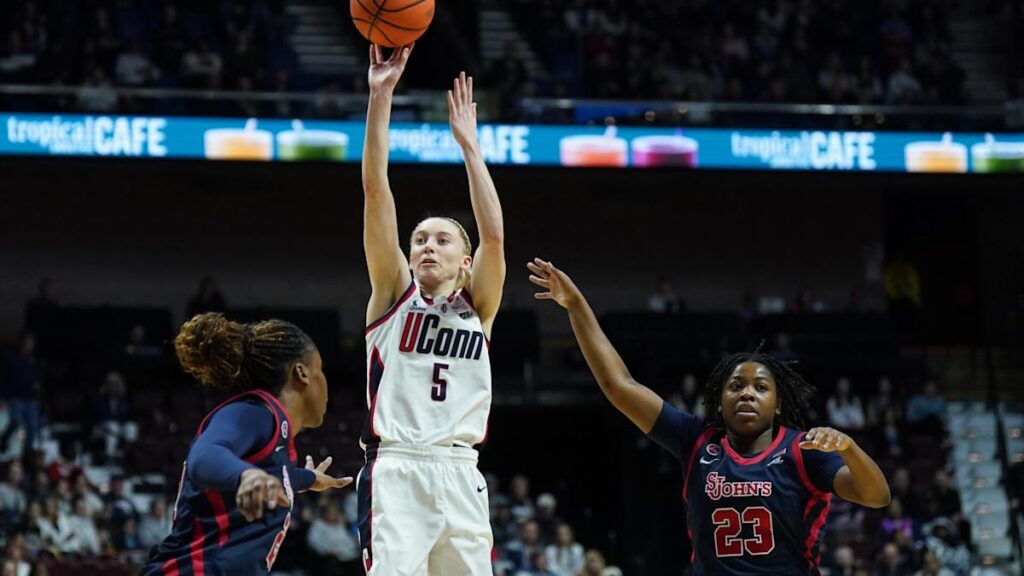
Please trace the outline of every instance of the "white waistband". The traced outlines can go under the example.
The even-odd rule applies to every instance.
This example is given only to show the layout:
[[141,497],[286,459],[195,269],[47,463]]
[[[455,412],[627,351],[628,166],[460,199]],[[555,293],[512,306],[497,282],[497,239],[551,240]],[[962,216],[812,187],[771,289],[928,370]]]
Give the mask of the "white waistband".
[[456,461],[476,464],[478,460],[478,451],[472,448],[460,446],[447,447],[443,446],[398,443],[381,443],[376,449],[376,458],[399,458],[438,462],[452,462]]

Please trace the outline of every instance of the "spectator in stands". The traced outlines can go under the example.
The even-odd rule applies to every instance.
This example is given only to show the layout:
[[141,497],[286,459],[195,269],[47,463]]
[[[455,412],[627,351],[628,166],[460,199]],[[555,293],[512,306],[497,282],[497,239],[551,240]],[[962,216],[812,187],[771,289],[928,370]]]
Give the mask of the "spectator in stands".
[[346,117],[345,100],[342,94],[340,82],[336,79],[331,79],[320,88],[316,95],[313,106],[314,115],[319,118],[327,118],[331,119],[342,118]]
[[73,475],[72,482],[72,496],[76,498],[80,497],[84,500],[90,517],[96,518],[104,512],[105,505],[90,483],[87,476],[80,471]]
[[521,524],[519,537],[507,542],[502,552],[502,556],[511,563],[514,571],[529,571],[531,567],[530,560],[536,552],[545,553],[540,540],[540,532],[538,524],[531,519]]
[[885,455],[892,458],[900,458],[904,455],[902,426],[899,417],[899,409],[893,406],[889,406],[884,410],[882,421],[880,424],[873,427],[876,438],[876,445],[882,447]]
[[118,96],[112,86],[105,70],[100,66],[96,65],[91,68],[86,79],[76,93],[76,105],[79,111],[86,112],[112,113],[116,111],[118,103]]
[[671,278],[663,275],[658,277],[655,287],[655,291],[649,296],[647,306],[648,310],[654,312],[674,314],[681,314],[685,309],[685,303],[675,292],[672,286]]
[[20,461],[13,461],[8,465],[3,481],[0,481],[0,526],[6,531],[16,524],[20,516],[25,513],[28,502],[27,494],[24,489],[24,470]]
[[511,507],[507,501],[500,505],[494,510],[494,514],[491,521],[492,533],[494,539],[495,547],[500,548],[505,544],[515,538],[517,531],[517,523],[512,514]]
[[0,382],[4,383],[2,398],[6,403],[12,419],[26,432],[25,444],[30,448],[35,447],[40,429],[40,415],[39,400],[41,385],[42,369],[35,355],[35,337],[30,333],[23,333],[18,337],[17,346],[14,350],[3,350],[0,354]]
[[929,428],[933,430],[940,430],[944,429],[942,421],[946,412],[946,398],[939,392],[937,382],[933,379],[928,379],[925,383],[921,392],[912,396],[908,402],[906,416],[908,423],[924,428]]
[[124,377],[115,370],[106,374],[97,394],[92,401],[93,436],[103,442],[105,457],[109,460],[121,455],[124,444],[136,441],[138,433],[138,425],[131,420],[132,416],[130,406],[127,397],[127,387]]
[[518,576],[556,576],[556,574],[549,569],[549,564],[548,559],[543,551],[535,551],[531,553],[529,565],[529,569],[525,571],[520,572]]
[[918,507],[917,503],[918,495],[915,491],[912,485],[910,472],[907,468],[900,466],[893,471],[890,482],[891,494],[894,498],[899,497],[904,511],[911,517],[918,517]]
[[782,362],[792,362],[799,361],[801,357],[800,353],[793,349],[790,335],[786,332],[780,332],[775,335],[774,346],[770,354],[778,359]]
[[118,84],[122,86],[137,87],[150,85],[160,77],[160,71],[143,51],[141,44],[134,40],[126,50],[120,53],[117,57],[115,65],[115,77]]
[[871,427],[876,427],[883,424],[885,411],[891,407],[901,407],[902,403],[894,397],[891,379],[885,375],[879,378],[876,391],[868,400],[865,407],[865,413],[867,425]]
[[20,533],[12,533],[9,538],[4,549],[4,554],[3,561],[10,564],[12,569],[5,568],[4,576],[29,576],[32,572],[32,567],[28,560],[30,560],[26,538]]
[[921,83],[914,75],[911,61],[909,57],[904,57],[901,61],[898,69],[889,79],[886,99],[888,103],[893,104],[908,105],[917,103],[921,101],[923,92]]
[[925,553],[922,568],[913,574],[915,576],[959,576],[956,572],[944,566],[935,553],[930,550]]
[[197,292],[189,301],[186,307],[186,319],[189,319],[199,314],[206,312],[218,312],[222,313],[226,312],[228,308],[226,300],[212,276],[205,276],[200,280]]
[[520,523],[533,518],[534,514],[534,507],[530,497],[529,479],[522,475],[517,475],[512,478],[510,485],[511,490],[510,503],[511,512],[516,521]]
[[860,398],[851,393],[849,378],[845,377],[840,377],[837,382],[834,394],[826,400],[826,409],[830,425],[840,430],[847,431],[859,431],[865,426],[865,417]]
[[85,499],[79,496],[73,499],[73,510],[68,519],[69,525],[75,541],[74,548],[79,554],[96,556],[100,554],[101,550],[97,528],[93,517],[90,513]]
[[558,526],[562,524],[562,520],[556,515],[557,501],[553,494],[547,493],[543,493],[538,496],[536,503],[536,509],[534,519],[537,523],[540,531],[540,540],[546,544],[554,542]]
[[143,549],[149,549],[158,544],[170,533],[171,519],[169,516],[166,502],[161,498],[154,498],[150,503],[148,513],[140,520],[138,532],[139,542]]
[[871,576],[906,576],[912,572],[902,556],[901,556],[899,547],[895,543],[889,542],[884,545],[875,569]]
[[116,529],[122,526],[126,521],[130,519],[134,521],[139,518],[139,513],[131,499],[126,496],[125,478],[121,476],[115,476],[111,479],[109,492],[104,496],[109,523]]
[[912,540],[914,535],[914,527],[912,518],[904,513],[902,501],[893,492],[891,501],[885,516],[880,522],[881,536],[887,541],[894,532],[902,532],[908,539]]
[[575,541],[573,531],[570,525],[565,522],[558,526],[554,543],[548,546],[546,550],[549,569],[557,576],[575,576],[583,570],[585,561],[583,547]]
[[117,550],[124,552],[140,551],[143,549],[138,532],[138,524],[136,518],[132,517],[127,517],[119,528],[115,528],[115,533],[114,544]]
[[615,574],[622,575],[622,571],[614,567],[608,567],[604,557],[599,551],[592,549],[586,552],[584,568],[582,572],[580,572],[580,576],[611,576]]
[[359,545],[353,536],[343,517],[339,508],[335,502],[330,501],[324,506],[322,517],[315,519],[308,530],[307,540],[310,547],[317,556],[316,560],[318,571],[328,574],[347,575],[356,576],[361,570]]
[[955,523],[961,520],[961,507],[959,493],[952,485],[949,473],[942,469],[935,471],[932,484],[923,500],[922,519],[928,521],[934,520],[940,517],[951,519]]
[[69,517],[60,510],[60,500],[55,496],[48,496],[44,501],[44,514],[35,520],[43,545],[51,547],[64,554],[78,552],[78,543]]
[[[944,517],[939,517],[923,527],[922,531],[925,535],[925,546],[928,552],[934,555],[940,564],[950,570],[957,576],[967,576],[970,568],[970,553],[958,537],[954,523],[951,519]],[[926,559],[925,563],[926,567],[928,563]]]
[[223,58],[211,49],[208,42],[204,41],[199,42],[196,46],[189,48],[182,57],[180,65],[183,86],[193,88],[203,88],[216,89],[222,86]]
[[485,479],[487,486],[487,491],[491,517],[494,517],[498,507],[508,505],[509,501],[508,497],[501,492],[500,487],[500,481],[498,475],[491,473],[485,473]]
[[669,395],[669,402],[676,408],[694,415],[700,418],[705,418],[706,409],[703,403],[703,391],[698,383],[697,378],[693,373],[686,373],[683,377],[679,390]]
[[60,306],[55,294],[54,281],[50,278],[42,278],[38,283],[36,295],[26,302],[24,317],[24,331],[35,334],[39,340],[40,355],[44,353],[44,349],[47,344],[46,340],[50,335],[54,320],[54,316]]
[[22,457],[24,450],[25,432],[13,418],[5,400],[0,396],[0,464],[11,462],[18,460]]
[[832,561],[829,572],[830,576],[853,576],[856,569],[857,560],[851,547],[846,545],[841,545],[836,548],[832,556]]
[[859,539],[864,532],[865,508],[839,498],[833,498],[831,509],[829,513],[827,527],[828,533],[838,541],[846,542]]

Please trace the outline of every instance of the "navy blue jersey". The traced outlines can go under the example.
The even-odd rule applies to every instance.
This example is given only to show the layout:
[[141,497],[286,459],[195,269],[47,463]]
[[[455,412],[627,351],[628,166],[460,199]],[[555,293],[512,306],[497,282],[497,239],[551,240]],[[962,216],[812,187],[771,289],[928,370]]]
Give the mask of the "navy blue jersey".
[[[291,420],[279,400],[266,391],[254,390],[237,395],[213,409],[200,424],[183,470],[173,513],[172,533],[152,551],[147,565],[140,573],[145,576],[214,576],[268,574],[291,521],[291,507],[265,508],[262,518],[248,523],[235,505],[235,494],[241,473],[246,468],[257,467],[281,479],[285,491],[294,506],[294,492],[309,488],[315,476],[309,471],[296,468],[296,454]],[[233,452],[214,451],[209,445],[209,438],[223,438]]]
[[686,502],[687,523],[693,551],[692,574],[698,576],[709,574],[752,575],[777,574],[790,576],[819,574],[819,547],[830,505],[833,478],[844,463],[838,454],[798,448],[806,432],[778,427],[771,445],[758,454],[739,454],[730,445],[723,429],[711,426],[702,419],[680,411],[665,403],[650,436],[682,461],[684,476],[683,497]]

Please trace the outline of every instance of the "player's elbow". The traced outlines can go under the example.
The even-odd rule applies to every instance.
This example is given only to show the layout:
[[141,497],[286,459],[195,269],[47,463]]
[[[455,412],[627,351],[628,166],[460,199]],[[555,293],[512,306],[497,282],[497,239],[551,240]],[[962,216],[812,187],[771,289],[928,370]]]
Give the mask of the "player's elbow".
[[882,488],[876,494],[872,494],[862,500],[861,504],[872,509],[879,509],[887,507],[891,501],[891,494],[887,484],[883,484]]
[[503,246],[505,237],[503,226],[499,225],[491,227],[486,230],[481,229],[480,234],[480,240],[482,245]]

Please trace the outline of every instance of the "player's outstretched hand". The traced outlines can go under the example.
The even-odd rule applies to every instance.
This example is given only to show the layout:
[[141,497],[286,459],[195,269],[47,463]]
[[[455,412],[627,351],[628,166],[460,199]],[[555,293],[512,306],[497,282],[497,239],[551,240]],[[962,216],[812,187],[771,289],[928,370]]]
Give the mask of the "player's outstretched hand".
[[816,427],[809,431],[799,445],[801,449],[808,450],[817,450],[827,452],[843,452],[852,446],[853,442],[849,436],[829,427]]
[[319,465],[315,466],[312,456],[307,455],[306,460],[305,468],[314,472],[316,476],[316,480],[314,484],[309,490],[319,492],[330,489],[337,488],[344,488],[353,482],[353,477],[345,477],[339,478],[328,475],[326,472],[333,460],[330,456],[326,457]]
[[415,44],[395,48],[389,58],[385,61],[381,45],[371,44],[369,51],[370,63],[368,74],[368,85],[371,92],[383,91],[392,92],[400,79],[403,73]]
[[236,504],[245,519],[250,522],[261,518],[264,511],[264,505],[271,510],[279,506],[290,506],[290,501],[282,485],[280,479],[260,469],[253,468],[243,471],[236,495]]
[[459,145],[464,148],[468,145],[476,142],[477,118],[477,106],[473,99],[473,77],[467,77],[466,72],[462,72],[454,81],[453,89],[447,92],[450,126],[454,138]]
[[528,280],[547,291],[534,293],[534,297],[539,300],[552,300],[567,309],[584,299],[582,293],[567,274],[553,266],[551,262],[536,258],[532,262],[528,262],[527,267],[531,273]]

